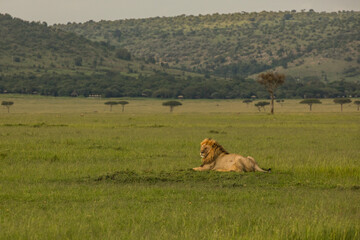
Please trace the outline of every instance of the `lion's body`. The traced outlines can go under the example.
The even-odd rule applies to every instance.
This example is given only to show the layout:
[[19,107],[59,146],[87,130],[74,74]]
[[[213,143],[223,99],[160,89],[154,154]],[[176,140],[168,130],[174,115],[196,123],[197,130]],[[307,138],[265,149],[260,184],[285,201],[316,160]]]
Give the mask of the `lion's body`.
[[236,154],[231,154],[226,151],[223,147],[214,140],[210,139],[204,139],[201,143],[201,150],[200,154],[202,158],[202,163],[201,167],[193,168],[193,170],[198,171],[206,171],[208,170],[221,171],[252,172],[256,171],[263,172],[269,172],[269,170],[264,170],[259,167],[254,159],[250,156],[246,157]]

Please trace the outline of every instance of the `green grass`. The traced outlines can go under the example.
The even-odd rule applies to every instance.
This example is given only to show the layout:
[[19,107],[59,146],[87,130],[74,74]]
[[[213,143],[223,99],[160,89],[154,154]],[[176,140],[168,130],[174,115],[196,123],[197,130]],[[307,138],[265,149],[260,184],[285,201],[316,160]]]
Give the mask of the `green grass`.
[[[0,100],[11,100],[15,102],[9,115],[5,108],[0,110],[0,239],[249,239],[358,239],[360,235],[360,179],[359,128],[360,116],[353,105],[346,106],[341,114],[340,107],[325,99],[323,104],[315,106],[312,113],[297,101],[286,101],[283,107],[277,106],[278,110],[274,116],[258,111],[252,106],[248,107],[239,100],[228,101],[202,100],[193,101],[187,100],[171,114],[158,100],[130,99],[124,113],[115,106],[112,112],[102,103],[106,100],[33,97],[2,95]],[[214,137],[230,152],[253,156],[262,168],[272,168],[271,174],[243,173],[192,172],[191,168],[200,165],[199,144],[204,137]]]

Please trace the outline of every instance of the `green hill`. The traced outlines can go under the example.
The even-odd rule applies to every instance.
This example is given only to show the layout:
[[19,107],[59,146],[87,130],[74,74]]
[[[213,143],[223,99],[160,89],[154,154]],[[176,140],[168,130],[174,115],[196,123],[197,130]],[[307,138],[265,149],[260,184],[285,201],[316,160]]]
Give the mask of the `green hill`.
[[314,76],[327,81],[337,81],[342,79],[356,81],[360,76],[360,12],[350,12],[318,13],[313,11],[303,12],[288,11],[286,12],[270,12],[222,14],[192,16],[162,17],[143,19],[131,19],[112,21],[89,22],[76,24],[55,25],[54,28],[76,33],[95,41],[105,41],[117,47],[126,48],[136,57],[168,65],[179,69],[201,73],[209,73],[225,77],[244,76],[249,76],[268,69],[277,69],[296,78]]
[[36,93],[46,95],[55,95],[68,96],[75,91],[78,95],[101,94],[108,97],[131,96],[175,96],[179,93],[173,81],[186,82],[194,78],[199,78],[199,74],[188,73],[179,70],[175,70],[149,62],[133,60],[131,55],[126,49],[116,48],[104,42],[93,42],[81,36],[58,29],[48,27],[46,23],[30,22],[24,21],[6,14],[0,14],[0,93],[6,92],[21,93]]
[[32,73],[35,69],[37,74],[39,74],[50,71],[69,73],[77,71],[83,72],[96,70],[98,66],[101,67],[105,66],[108,67],[116,62],[115,58],[110,56],[112,49],[108,46],[93,42],[77,35],[59,30],[48,28],[45,22],[43,24],[32,22],[30,23],[17,18],[13,18],[9,15],[0,15],[0,32],[1,36],[0,41],[1,60],[2,73],[9,74],[20,71],[24,73],[28,72]]
[[[292,54],[287,49],[281,56],[279,51],[272,53],[271,59],[263,54],[270,45],[261,42],[259,37],[257,42],[249,38],[252,28],[244,32],[243,41],[249,45],[236,50],[249,55],[233,52],[231,41],[238,38],[229,37],[224,29],[236,26],[240,29],[247,29],[248,22],[257,22],[259,18],[249,19],[238,25],[230,24],[233,15],[219,15],[192,17],[161,18],[78,24],[58,25],[49,27],[44,23],[29,22],[7,15],[0,14],[0,93],[17,93],[62,96],[78,95],[87,96],[94,94],[106,97],[144,97],[175,98],[182,94],[185,98],[249,98],[254,95],[261,98],[269,97],[264,88],[253,80],[258,72],[281,66],[281,71],[287,71],[287,81],[275,94],[279,98],[320,97],[360,96],[360,83],[357,79],[359,70],[358,57],[359,44],[351,40],[359,34],[350,28],[339,43],[339,47],[332,50],[316,48],[304,55]],[[98,37],[88,39],[90,35],[80,36],[81,31]],[[196,25],[193,20],[205,18]],[[239,18],[250,14],[234,14]],[[251,44],[261,45],[261,47],[251,48]],[[333,56],[325,58],[319,53]],[[290,61],[290,56],[296,56],[295,60]],[[196,30],[189,32],[190,25]],[[337,57],[339,53],[344,53],[341,58]],[[223,39],[215,45],[216,39]],[[223,18],[229,17],[228,24]],[[313,70],[321,73],[318,77]],[[119,22],[126,27],[118,27]],[[271,13],[276,17],[280,13]],[[160,30],[169,34],[160,34]],[[201,29],[201,25],[208,26]],[[257,54],[252,54],[255,49]],[[177,29],[178,33],[172,32]]]

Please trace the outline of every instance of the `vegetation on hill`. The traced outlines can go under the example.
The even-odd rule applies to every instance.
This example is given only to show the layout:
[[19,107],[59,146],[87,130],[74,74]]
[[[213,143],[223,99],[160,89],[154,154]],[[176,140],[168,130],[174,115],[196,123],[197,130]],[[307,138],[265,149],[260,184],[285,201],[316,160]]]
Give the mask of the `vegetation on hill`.
[[44,95],[63,96],[70,96],[74,91],[79,95],[100,94],[107,97],[122,96],[142,96],[144,90],[150,89],[150,95],[162,89],[164,83],[170,78],[172,82],[189,77],[196,77],[196,74],[189,74],[182,71],[169,69],[150,63],[132,60],[131,55],[126,49],[117,49],[104,42],[93,42],[81,36],[60,30],[48,27],[46,23],[29,22],[13,17],[8,14],[0,14],[0,92],[27,93],[36,93]]
[[61,29],[79,34],[94,41],[105,41],[117,47],[128,49],[134,56],[153,62],[189,71],[208,74],[216,74],[224,77],[247,76],[274,68],[279,68],[287,74],[300,79],[307,76],[316,76],[326,81],[337,81],[341,79],[356,80],[360,75],[360,12],[348,12],[318,13],[311,10],[307,12],[298,12],[294,11],[273,12],[221,14],[190,16],[183,15],[175,17],[159,17],[144,19],[130,19],[114,21],[89,21],[85,23],[61,25],[55,25],[54,29]]
[[63,71],[67,72],[86,71],[89,69],[95,69],[99,66],[107,66],[116,61],[112,54],[112,49],[108,45],[90,41],[83,37],[70,33],[55,29],[49,28],[46,23],[27,22],[20,19],[14,18],[7,14],[4,15],[0,14],[0,31],[1,37],[0,41],[1,61],[1,72],[6,75],[11,74],[15,71],[19,70],[24,73],[28,72],[40,74],[50,70],[58,72]]
[[[142,58],[137,51],[125,44],[127,37],[132,35],[123,29],[110,30],[119,23],[146,26],[145,37],[147,32],[155,31],[153,41],[157,35],[156,27],[151,29],[152,24],[164,21],[162,18],[93,23],[89,22],[84,24],[48,27],[46,23],[28,22],[7,15],[0,14],[0,93],[12,93],[35,94],[58,96],[79,96],[100,95],[104,97],[142,97],[175,98],[181,95],[185,98],[248,98],[255,96],[262,98],[268,98],[266,90],[253,80],[254,76],[245,76],[267,68],[273,65],[263,62],[268,67],[258,68],[258,63],[247,62],[242,58],[232,58],[231,51],[224,50],[222,54],[227,56],[225,62],[220,61],[218,66],[212,70],[206,69],[195,69],[178,57],[178,63],[162,59],[159,54],[166,50],[171,55],[173,50],[179,54],[184,54],[189,58],[196,58],[204,53],[209,54],[205,41],[199,41],[200,45],[192,46],[189,41],[188,49],[162,50],[154,47],[154,51],[159,51],[158,55],[147,55]],[[286,75],[286,83],[274,92],[277,98],[360,96],[360,81],[348,81],[339,77],[339,81],[328,81],[325,72],[323,76],[301,76],[286,74],[285,70],[281,69]],[[196,30],[195,35],[201,33],[200,24],[206,24],[213,26],[217,22],[222,26],[228,27],[233,25],[227,23],[235,16],[239,18],[253,15],[245,14],[190,17],[183,16],[172,18],[166,18],[176,30],[176,20],[188,21],[187,24],[196,27],[190,20],[203,19]],[[94,42],[76,34],[61,30],[87,30],[87,26],[94,26],[94,31],[99,28],[99,38],[93,38]],[[228,68],[234,64],[238,66],[245,63],[249,66],[235,73],[221,72],[216,69]],[[182,45],[172,33],[162,42],[165,47],[174,40],[173,47]],[[109,24],[108,32],[113,32],[109,39],[101,39],[102,24]],[[140,51],[148,45],[134,38],[132,39]],[[207,40],[223,36],[220,30],[207,36]],[[355,74],[358,68],[355,64],[346,74]],[[277,17],[281,13],[260,13],[258,17],[264,14]],[[353,21],[356,22],[357,13],[341,13],[346,16],[353,14]],[[212,61],[216,59],[207,54],[204,58]],[[193,39],[187,33],[180,38]],[[354,36],[353,30],[349,28],[349,36]],[[256,50],[266,54],[266,48]],[[214,55],[219,50],[213,46]],[[348,60],[351,67],[354,60]],[[139,32],[139,40],[144,33]],[[112,40],[116,35],[119,41]],[[229,21],[225,21],[225,16],[229,17]],[[185,23],[181,27],[187,30]],[[246,21],[254,22],[255,20],[247,19]],[[216,22],[212,25],[210,19]],[[196,72],[188,72],[184,70],[191,70]],[[240,22],[237,26],[242,29]],[[306,13],[298,13],[302,16]],[[187,51],[192,48],[192,52]]]

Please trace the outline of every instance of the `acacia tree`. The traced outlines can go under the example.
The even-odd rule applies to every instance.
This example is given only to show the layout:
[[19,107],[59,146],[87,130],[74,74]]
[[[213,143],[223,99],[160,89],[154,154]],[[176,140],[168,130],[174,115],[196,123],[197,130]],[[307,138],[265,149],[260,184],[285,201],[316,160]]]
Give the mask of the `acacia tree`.
[[265,106],[270,105],[270,103],[265,101],[261,101],[263,102],[259,102],[253,105],[255,105],[258,109],[260,113],[261,110],[261,106],[264,110],[265,112]]
[[282,107],[285,100],[283,99],[279,99],[275,101],[278,103],[279,103]]
[[360,100],[354,101],[354,104],[357,105],[357,110],[359,111],[360,104]]
[[310,108],[310,111],[312,111],[312,105],[315,104],[321,104],[322,102],[320,100],[316,99],[307,99],[303,100],[299,103],[302,104],[308,104]]
[[165,102],[161,105],[165,106],[169,106],[170,108],[170,112],[173,112],[173,108],[177,106],[181,106],[182,104],[180,102],[176,101],[169,101]]
[[257,82],[264,86],[269,93],[270,93],[271,101],[271,114],[274,114],[274,93],[278,87],[284,83],[285,81],[285,75],[283,74],[271,72],[265,72],[267,73],[262,73],[258,75]]
[[9,114],[10,112],[10,107],[15,103],[11,101],[2,101],[1,105],[5,106],[7,108],[8,112]]
[[250,99],[246,99],[241,102],[248,104],[247,105],[248,107],[250,103],[254,101]]
[[110,107],[110,113],[112,110],[112,106],[115,105],[120,104],[118,102],[112,101],[108,101],[103,104],[111,106]]
[[336,98],[333,100],[336,104],[340,104],[341,106],[341,113],[343,110],[343,104],[346,104],[352,102],[352,100],[348,98]]
[[126,101],[119,101],[118,104],[122,105],[122,112],[124,112],[124,106],[130,103]]

